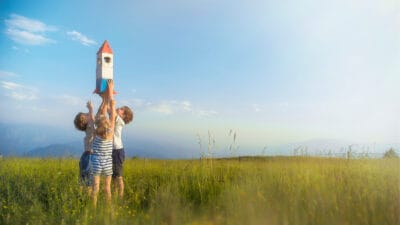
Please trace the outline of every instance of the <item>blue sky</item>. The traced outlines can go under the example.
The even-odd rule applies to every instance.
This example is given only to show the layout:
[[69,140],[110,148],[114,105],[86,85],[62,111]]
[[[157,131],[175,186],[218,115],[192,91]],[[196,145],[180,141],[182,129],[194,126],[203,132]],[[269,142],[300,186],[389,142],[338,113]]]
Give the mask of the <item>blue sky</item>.
[[36,1],[0,0],[0,97],[0,122],[46,124],[67,128],[74,133],[72,122],[75,113],[85,110],[85,102],[90,99],[98,106],[99,98],[91,93],[95,86],[96,52],[104,40],[108,40],[114,52],[114,73],[117,105],[129,105],[135,112],[135,121],[125,129],[127,137],[136,136],[162,141],[169,140],[179,143],[196,143],[197,133],[205,142],[209,130],[221,148],[230,144],[229,130],[236,131],[241,147],[260,150],[266,145],[304,141],[314,139],[337,139],[373,143],[377,142],[398,143],[400,136],[400,2],[393,0],[357,1],[319,1],[315,0],[287,1],[177,1],[70,1]]

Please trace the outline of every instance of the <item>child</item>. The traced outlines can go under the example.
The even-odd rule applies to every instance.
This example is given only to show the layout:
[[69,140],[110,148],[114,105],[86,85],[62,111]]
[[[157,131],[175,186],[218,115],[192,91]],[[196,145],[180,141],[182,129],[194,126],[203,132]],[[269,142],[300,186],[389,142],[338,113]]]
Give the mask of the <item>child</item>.
[[133,120],[133,112],[128,106],[124,106],[116,109],[116,117],[114,133],[114,139],[112,156],[113,168],[113,173],[112,177],[114,182],[117,182],[116,188],[120,197],[122,198],[124,193],[124,184],[122,174],[123,167],[123,163],[125,158],[125,154],[123,145],[121,137],[122,137],[122,128]]
[[84,151],[81,156],[79,163],[79,171],[80,177],[79,182],[81,186],[81,191],[86,185],[88,194],[91,195],[91,188],[93,179],[90,161],[90,156],[92,152],[92,144],[94,136],[94,120],[93,105],[91,101],[88,101],[86,105],[89,111],[88,113],[83,113],[81,112],[77,114],[74,120],[74,124],[77,129],[85,132],[84,143]]
[[[113,140],[115,121],[116,114],[115,111],[115,102],[113,99],[113,93],[114,85],[112,80],[108,80],[106,93],[102,97],[102,102],[97,113],[95,123],[96,126],[95,131],[95,137],[92,144],[93,153],[91,157],[91,161],[93,168],[93,185],[92,194],[95,208],[97,204],[97,196],[99,191],[100,179],[100,174],[105,176],[104,188],[106,195],[107,201],[110,205],[111,201],[111,192],[110,188],[111,184],[112,166],[112,154]],[[111,109],[109,119],[107,115],[108,107],[112,108]]]

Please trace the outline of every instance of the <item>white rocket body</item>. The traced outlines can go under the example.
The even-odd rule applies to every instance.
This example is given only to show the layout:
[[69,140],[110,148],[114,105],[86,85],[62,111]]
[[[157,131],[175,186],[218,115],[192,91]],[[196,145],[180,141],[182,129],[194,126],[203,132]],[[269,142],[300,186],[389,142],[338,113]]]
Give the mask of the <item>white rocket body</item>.
[[96,88],[95,93],[102,93],[106,90],[107,86],[107,80],[112,79],[113,79],[113,62],[114,62],[112,49],[111,49],[107,40],[106,40],[100,48],[98,52],[97,53],[96,74]]

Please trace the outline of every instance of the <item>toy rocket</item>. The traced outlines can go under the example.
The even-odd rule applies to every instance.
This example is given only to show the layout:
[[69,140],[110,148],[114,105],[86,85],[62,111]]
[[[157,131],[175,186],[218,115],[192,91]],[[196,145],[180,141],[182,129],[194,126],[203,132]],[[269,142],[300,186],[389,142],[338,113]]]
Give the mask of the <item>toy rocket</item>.
[[106,39],[100,48],[97,53],[96,74],[96,88],[94,92],[95,93],[102,93],[106,90],[107,86],[107,80],[109,79],[113,79],[113,53],[111,48],[107,40]]

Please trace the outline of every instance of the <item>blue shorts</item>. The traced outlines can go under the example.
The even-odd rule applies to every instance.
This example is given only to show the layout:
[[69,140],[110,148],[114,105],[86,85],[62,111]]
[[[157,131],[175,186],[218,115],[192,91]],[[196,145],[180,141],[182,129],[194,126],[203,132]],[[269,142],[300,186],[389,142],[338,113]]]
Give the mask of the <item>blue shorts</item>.
[[90,152],[84,152],[81,157],[79,162],[79,166],[80,174],[79,181],[80,185],[85,186],[92,186],[93,182],[93,177],[91,160],[91,156]]
[[123,164],[125,157],[125,155],[124,148],[120,149],[113,149],[112,155],[113,169],[113,178],[122,177],[123,168]]

